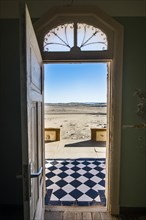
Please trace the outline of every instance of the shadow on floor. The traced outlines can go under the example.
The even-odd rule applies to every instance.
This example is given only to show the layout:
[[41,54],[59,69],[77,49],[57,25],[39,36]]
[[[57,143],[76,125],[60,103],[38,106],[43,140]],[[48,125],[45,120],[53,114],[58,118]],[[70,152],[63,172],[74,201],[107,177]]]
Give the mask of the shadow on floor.
[[106,141],[96,141],[89,140],[85,141],[81,141],[79,142],[66,144],[64,147],[106,147]]

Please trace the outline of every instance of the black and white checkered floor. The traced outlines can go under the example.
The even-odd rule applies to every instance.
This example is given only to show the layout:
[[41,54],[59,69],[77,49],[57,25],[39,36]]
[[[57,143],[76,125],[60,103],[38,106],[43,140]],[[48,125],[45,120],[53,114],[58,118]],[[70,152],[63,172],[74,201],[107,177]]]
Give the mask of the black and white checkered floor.
[[46,162],[46,194],[45,201],[46,205],[74,205],[85,206],[96,205],[96,204],[104,206],[106,205],[105,192],[105,159],[49,159]]

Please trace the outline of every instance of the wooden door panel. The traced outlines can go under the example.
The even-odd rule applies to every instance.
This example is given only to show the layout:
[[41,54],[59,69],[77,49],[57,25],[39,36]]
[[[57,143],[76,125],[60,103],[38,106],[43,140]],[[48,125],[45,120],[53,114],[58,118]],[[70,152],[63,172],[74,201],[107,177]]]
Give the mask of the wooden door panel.
[[21,96],[22,104],[21,108],[22,118],[22,149],[23,171],[23,183],[24,205],[24,220],[44,219],[44,187],[45,179],[42,173],[42,169],[44,162],[44,154],[43,121],[43,81],[42,60],[40,52],[34,30],[31,21],[28,10],[24,2],[21,2],[21,33],[22,40],[21,49],[21,57],[24,59],[21,59]]
[[[42,166],[43,168],[43,150],[42,143],[43,139],[42,134],[42,102],[38,102],[34,101],[32,102],[31,113],[31,124],[30,122],[31,130],[31,145],[30,143],[31,153],[30,157],[31,159],[31,173],[36,173]],[[33,216],[33,219],[38,219],[37,214],[38,212],[39,214],[40,207],[43,203],[43,201],[44,197],[42,197],[43,191],[43,173],[42,173],[36,178],[31,178],[31,190],[30,205],[30,209],[31,211],[30,216]],[[35,213],[35,217],[34,215]]]
[[[43,142],[42,144],[43,138],[42,139],[43,133],[43,129],[44,131],[43,127],[43,123],[42,119],[43,121],[42,114],[43,110],[43,106],[42,102],[38,102],[37,105],[37,114],[38,122],[37,120],[38,126],[37,124],[37,129],[38,137],[37,135],[38,141],[38,154],[39,156],[38,161],[38,165],[39,167],[43,167],[43,147],[42,149]],[[40,180],[42,177],[43,176],[40,176]]]
[[[38,168],[37,149],[37,131],[36,127],[37,123],[36,108],[36,102],[34,102],[32,103],[31,112],[31,122],[30,124],[31,128],[31,132],[30,137],[31,135],[30,149],[31,154],[30,157],[30,161],[31,173],[33,173],[37,172]],[[31,189],[30,204],[31,216],[35,217],[34,216],[34,214],[36,209],[38,198],[38,182],[37,178],[31,178]]]
[[40,65],[39,64],[37,60],[37,55],[36,55],[34,50],[31,46],[30,50],[30,54],[31,62],[30,60],[31,67],[30,65],[31,71],[31,76],[30,74],[31,80],[31,88],[37,92],[40,93],[42,92],[42,78],[41,74],[42,74]]

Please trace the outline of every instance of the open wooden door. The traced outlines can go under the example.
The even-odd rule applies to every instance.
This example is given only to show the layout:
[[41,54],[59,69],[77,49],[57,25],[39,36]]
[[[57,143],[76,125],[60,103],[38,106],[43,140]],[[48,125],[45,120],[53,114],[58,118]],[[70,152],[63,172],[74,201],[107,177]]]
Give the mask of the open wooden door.
[[42,60],[37,41],[31,21],[28,10],[26,6],[23,1],[20,4],[20,55],[21,79],[21,112],[22,134],[22,168],[23,190],[24,219],[25,220],[33,220],[37,219],[42,220],[44,219],[44,170],[44,151],[43,128],[43,81]]

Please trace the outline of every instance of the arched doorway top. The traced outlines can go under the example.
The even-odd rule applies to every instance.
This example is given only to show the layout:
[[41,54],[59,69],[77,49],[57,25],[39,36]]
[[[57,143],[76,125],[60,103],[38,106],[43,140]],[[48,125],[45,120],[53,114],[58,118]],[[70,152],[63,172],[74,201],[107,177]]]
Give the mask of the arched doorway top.
[[[113,59],[114,41],[115,36],[122,31],[122,26],[112,18],[100,10],[99,8],[91,6],[86,7],[68,6],[62,7],[55,7],[51,9],[41,18],[35,23],[35,27],[36,33],[41,51],[43,59],[46,61],[53,60],[63,60],[61,59],[70,60],[88,60]],[[66,34],[68,24],[71,26],[70,31],[73,35],[72,39],[71,46],[68,44],[67,33]],[[82,42],[79,43],[79,26],[82,30]],[[55,33],[61,28],[64,32],[61,37]],[[95,30],[91,34],[87,36],[88,27]],[[65,52],[64,50],[60,51],[59,48],[61,45],[64,46]],[[85,42],[88,43],[84,48],[82,46]],[[55,43],[58,44],[58,48],[56,44],[56,49],[51,49],[55,47]],[[100,39],[96,29],[100,32]],[[49,40],[53,37],[54,36],[53,40]]]

